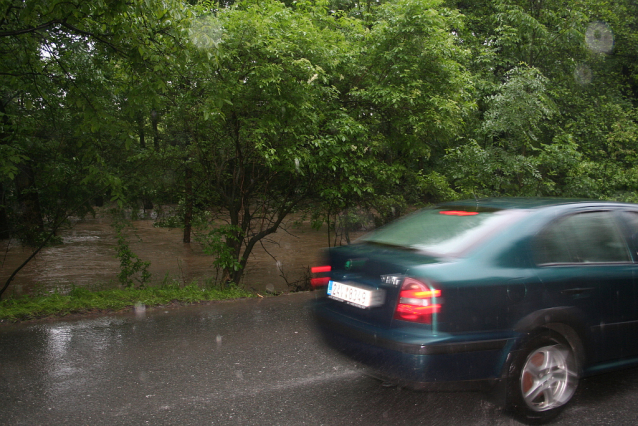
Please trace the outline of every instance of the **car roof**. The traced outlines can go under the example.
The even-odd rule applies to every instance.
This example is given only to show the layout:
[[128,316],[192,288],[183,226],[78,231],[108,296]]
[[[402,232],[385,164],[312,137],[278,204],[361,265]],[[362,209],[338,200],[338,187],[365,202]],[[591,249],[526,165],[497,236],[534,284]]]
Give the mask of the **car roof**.
[[504,197],[502,198],[484,198],[455,201],[439,204],[442,206],[448,206],[471,207],[495,209],[532,209],[551,206],[574,204],[609,205],[622,205],[636,207],[636,204],[614,202],[610,201],[586,199],[539,197]]

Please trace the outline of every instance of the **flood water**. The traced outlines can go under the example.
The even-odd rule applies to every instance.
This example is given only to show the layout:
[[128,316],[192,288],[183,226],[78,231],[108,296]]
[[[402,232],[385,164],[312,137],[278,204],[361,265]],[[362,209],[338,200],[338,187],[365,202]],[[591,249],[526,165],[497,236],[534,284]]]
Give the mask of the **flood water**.
[[[117,275],[121,269],[116,255],[117,239],[110,217],[99,217],[78,221],[69,229],[59,232],[64,244],[46,247],[16,276],[5,294],[30,294],[57,290],[63,293],[74,285],[98,289],[112,288],[118,286]],[[257,244],[250,257],[241,285],[246,289],[261,292],[285,292],[291,289],[290,285],[307,277],[309,266],[313,266],[321,250],[328,246],[327,229],[313,230],[308,221],[302,221],[292,216],[277,233],[270,235],[263,245]],[[132,225],[124,231],[131,250],[142,260],[151,262],[152,284],[159,284],[165,281],[186,284],[196,280],[202,283],[215,277],[214,258],[204,253],[198,242],[183,244],[183,230],[154,227],[154,220],[133,220]],[[4,240],[0,242],[1,257],[0,285],[4,285],[7,278],[31,253],[30,248],[23,248],[16,242]]]

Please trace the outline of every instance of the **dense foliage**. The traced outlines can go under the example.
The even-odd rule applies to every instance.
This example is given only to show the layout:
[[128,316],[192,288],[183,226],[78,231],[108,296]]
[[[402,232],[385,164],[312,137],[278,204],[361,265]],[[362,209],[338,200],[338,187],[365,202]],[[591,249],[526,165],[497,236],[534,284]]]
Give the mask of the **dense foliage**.
[[562,196],[636,200],[638,121],[638,4],[632,0],[470,0],[382,0],[359,2],[349,0],[245,1],[177,0],[0,0],[0,238],[16,238],[36,250],[55,241],[56,232],[69,216],[86,214],[105,199],[126,206],[149,208],[159,204],[177,204],[186,243],[196,227],[199,239],[215,258],[225,281],[238,282],[253,246],[277,229],[290,212],[306,210],[318,221],[330,221],[351,211],[372,211],[382,223],[401,213],[408,206],[456,198],[494,196]]

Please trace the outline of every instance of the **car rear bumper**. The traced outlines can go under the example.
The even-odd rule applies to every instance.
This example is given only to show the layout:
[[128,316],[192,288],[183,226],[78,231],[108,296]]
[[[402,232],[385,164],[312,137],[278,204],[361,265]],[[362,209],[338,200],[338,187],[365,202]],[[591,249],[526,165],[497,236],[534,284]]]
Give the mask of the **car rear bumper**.
[[484,389],[498,382],[502,374],[507,357],[514,343],[514,338],[493,338],[470,340],[459,340],[459,336],[433,336],[416,341],[413,336],[392,330],[384,332],[343,318],[333,312],[314,309],[316,323],[321,334],[329,345],[347,356],[371,369],[371,375],[396,384],[415,389],[430,390]]

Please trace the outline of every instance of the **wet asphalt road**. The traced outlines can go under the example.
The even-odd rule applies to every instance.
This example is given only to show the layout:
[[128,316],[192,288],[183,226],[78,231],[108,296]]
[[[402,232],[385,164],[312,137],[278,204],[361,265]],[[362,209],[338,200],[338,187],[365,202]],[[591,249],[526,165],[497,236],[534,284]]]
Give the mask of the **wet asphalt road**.
[[[0,425],[7,425],[417,425],[519,425],[479,393],[421,393],[381,386],[379,382],[366,376],[357,366],[333,353],[319,342],[312,330],[306,305],[313,292],[265,299],[225,302],[202,306],[149,310],[142,312],[14,325],[0,325]],[[555,424],[564,425],[638,425],[638,368],[583,381],[574,401]]]

